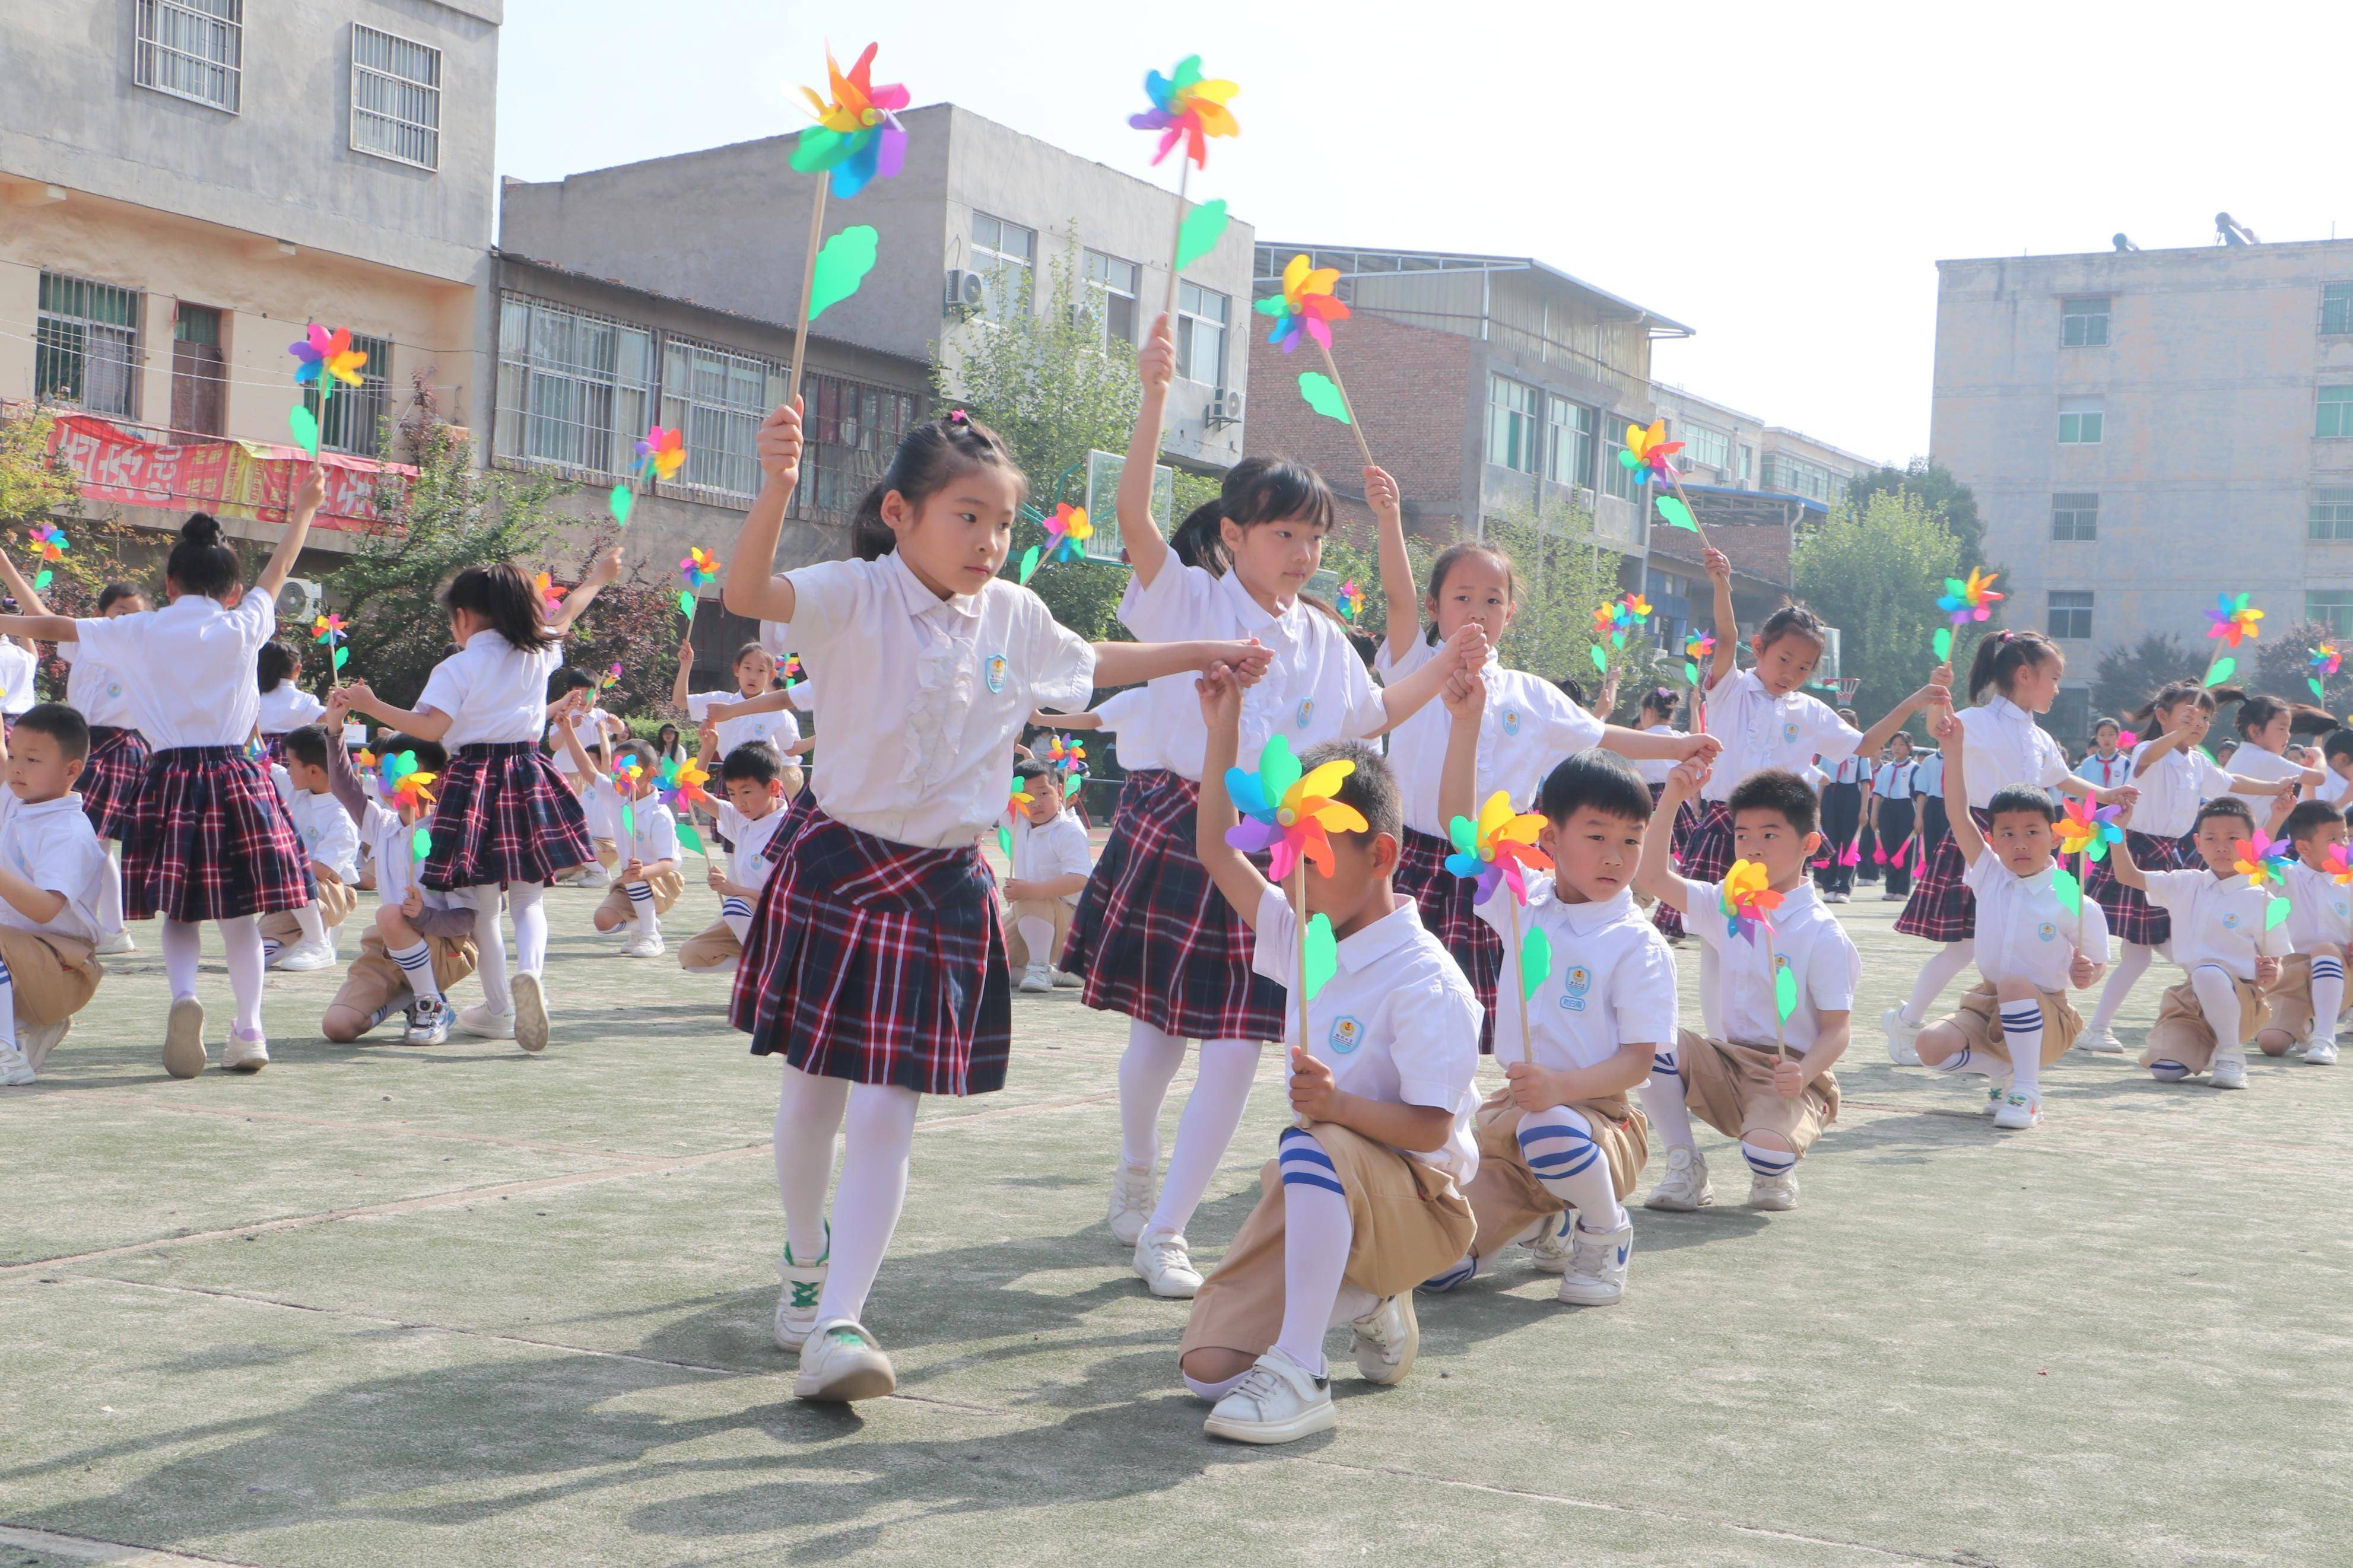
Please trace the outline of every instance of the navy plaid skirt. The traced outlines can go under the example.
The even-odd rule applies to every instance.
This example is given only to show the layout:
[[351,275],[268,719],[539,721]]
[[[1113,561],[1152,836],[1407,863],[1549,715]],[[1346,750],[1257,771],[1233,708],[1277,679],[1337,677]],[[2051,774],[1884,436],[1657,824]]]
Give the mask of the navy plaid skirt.
[[151,751],[143,735],[136,728],[91,727],[91,747],[77,784],[83,808],[99,839],[126,839],[138,799],[146,787]]
[[1165,769],[1130,773],[1105,847],[1082,895],[1060,966],[1085,977],[1082,999],[1089,1008],[1119,1012],[1179,1037],[1278,1040],[1284,1037],[1284,989],[1250,969],[1255,934],[1210,880],[1195,850],[1198,784]]
[[[1926,870],[1920,874],[1894,926],[1896,931],[1940,942],[1954,942],[1973,938],[1975,917],[1974,896],[1962,880],[1967,867],[1957,840],[1948,832],[1929,855]],[[1989,813],[1971,807],[1969,813],[1982,833],[1990,826]]]
[[502,883],[549,883],[565,868],[591,862],[594,855],[582,807],[550,762],[530,742],[466,743],[435,784],[437,798],[430,824],[431,850],[418,879],[424,887],[436,891]]
[[1415,898],[1424,929],[1439,939],[1471,982],[1482,1007],[1481,1052],[1493,1055],[1493,1021],[1503,955],[1503,940],[1473,912],[1477,879],[1455,876],[1442,866],[1451,846],[1446,839],[1407,827],[1392,884],[1396,890]]
[[976,848],[929,849],[890,841],[853,829],[812,806],[791,826],[792,845],[764,889],[732,993],[730,1023],[752,1036],[753,1055],[778,1054],[802,1072],[860,1083],[895,1085],[923,1093],[966,1095],[995,1091],[1005,1084],[1010,1044],[1010,985],[1007,952],[996,910],[995,879]]
[[123,830],[121,872],[125,917],[135,921],[158,917],[189,923],[296,910],[316,900],[316,885],[292,822],[262,767],[240,746],[180,747],[154,752]]
[[[1701,805],[1687,834],[1679,813],[1676,831],[1683,842],[1674,858],[1679,874],[1687,879],[1704,882],[1720,882],[1733,862],[1733,831],[1728,804],[1724,801],[1708,801]],[[1663,899],[1652,910],[1652,922],[1662,933],[1672,937],[1685,934],[1683,918]],[[1683,809],[1693,810],[1691,802]]]
[[804,786],[786,805],[785,818],[769,838],[762,852],[765,858],[773,862],[780,861],[785,851],[798,829],[801,819],[818,809],[812,785],[805,783]]
[[[2084,890],[2099,903],[2105,916],[2112,937],[2131,944],[2154,947],[2170,940],[2169,912],[2151,903],[2143,890],[2127,887],[2115,877],[2105,857],[2091,865],[2084,879]],[[2194,847],[2194,831],[2176,839],[2149,836],[2126,828],[2125,843],[2136,865],[2145,872],[2202,868],[2205,862]]]

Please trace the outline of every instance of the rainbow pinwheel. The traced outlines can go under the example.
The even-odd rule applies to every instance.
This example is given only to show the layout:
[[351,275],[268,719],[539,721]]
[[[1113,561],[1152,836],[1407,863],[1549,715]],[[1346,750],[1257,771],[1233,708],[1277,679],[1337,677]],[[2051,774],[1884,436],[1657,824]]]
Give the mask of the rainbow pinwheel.
[[616,757],[610,771],[610,781],[619,795],[624,836],[634,842],[636,837],[634,805],[638,783],[645,777],[646,769],[634,752],[624,752]]
[[1057,732],[1049,738],[1048,757],[1050,764],[1059,769],[1085,769],[1086,763],[1084,744]]
[[1351,309],[1334,293],[1340,271],[1333,268],[1312,268],[1308,256],[1296,254],[1287,264],[1282,276],[1282,291],[1258,300],[1252,307],[1256,312],[1274,319],[1268,341],[1289,353],[1296,350],[1303,335],[1328,351],[1331,346],[1330,323],[1349,319]]
[[1760,862],[1736,860],[1726,872],[1720,890],[1720,912],[1725,917],[1727,936],[1736,936],[1754,944],[1759,929],[1771,932],[1769,914],[1782,903],[1784,895],[1770,889],[1766,869]]
[[2123,832],[2117,821],[2124,808],[2117,806],[2099,807],[2088,797],[2070,797],[2055,827],[2060,851],[2063,855],[2083,855],[2095,862],[2105,858],[2109,847],[2122,841]]
[[1365,597],[1359,585],[1353,578],[1341,584],[1335,601],[1335,606],[1344,620],[1353,624],[1363,612]]
[[1206,138],[1237,136],[1240,126],[1226,103],[1240,92],[1237,83],[1203,78],[1199,55],[1182,59],[1172,77],[1165,77],[1156,71],[1146,72],[1145,88],[1153,108],[1130,117],[1131,127],[1163,132],[1152,162],[1155,166],[1182,142],[1186,158],[1193,166],[1206,167]]
[[1094,529],[1085,510],[1059,502],[1053,513],[1041,519],[1041,525],[1051,542],[1045,552],[1046,560],[1077,561],[1082,556],[1084,543],[1093,536]]
[[1485,903],[1499,884],[1508,888],[1516,905],[1526,903],[1526,871],[1550,869],[1553,862],[1535,843],[1546,819],[1539,814],[1514,814],[1507,794],[1498,790],[1482,805],[1477,825],[1460,816],[1451,818],[1448,831],[1455,850],[1445,858],[1445,868],[1457,878],[1477,879],[1473,903]]
[[895,177],[902,167],[906,137],[894,111],[907,108],[912,98],[903,84],[873,85],[871,72],[880,45],[870,44],[846,75],[828,50],[827,61],[832,100],[806,87],[801,89],[816,113],[817,123],[800,132],[789,163],[797,172],[830,174],[832,196],[845,201],[855,196],[875,179]]
[[665,802],[676,809],[687,810],[698,805],[710,807],[712,799],[702,787],[712,775],[695,761],[675,757],[664,757],[656,770],[656,783]]
[[1270,852],[1270,873],[1274,882],[1284,882],[1303,858],[1328,877],[1333,869],[1327,830],[1363,832],[1370,826],[1356,808],[1332,797],[1341,780],[1356,771],[1353,761],[1327,761],[1304,775],[1284,736],[1276,733],[1264,743],[1255,773],[1229,767],[1227,776],[1228,790],[1242,819],[1225,835],[1228,844],[1246,853]]
[[2286,868],[2290,864],[2292,849],[2288,839],[2268,839],[2261,829],[2256,829],[2253,840],[2242,839],[2236,842],[2234,869],[2249,879],[2251,885],[2260,887],[2267,881],[2284,884]]
[[689,588],[699,589],[716,580],[722,563],[715,555],[698,547],[691,547],[689,557],[681,560],[680,566],[682,580]]
[[1654,480],[1668,487],[1675,484],[1679,477],[1669,459],[1684,446],[1683,442],[1666,440],[1665,422],[1662,418],[1647,428],[1630,423],[1624,447],[1618,454],[1620,464],[1632,473],[1638,484],[1648,485]]
[[1620,624],[1637,628],[1649,618],[1653,608],[1641,592],[1629,592],[1620,603],[1625,616]]
[[352,349],[352,334],[347,328],[331,331],[315,322],[307,327],[305,338],[290,345],[288,352],[299,361],[295,377],[299,384],[317,385],[324,392],[332,392],[334,381],[356,387],[364,384],[362,370],[369,357],[365,352]]
[[2353,858],[2348,858],[2348,846],[2345,841],[2340,840],[2328,846],[2321,868],[2322,872],[2329,876],[2340,886],[2353,884]]
[[807,679],[807,674],[797,653],[788,655],[779,661],[779,674],[789,687]]
[[668,480],[673,479],[682,467],[685,458],[682,430],[654,426],[634,446],[634,465],[641,477]]
[[431,805],[434,797],[428,786],[438,775],[421,771],[414,751],[405,751],[396,754],[385,754],[377,764],[381,794],[415,811]]
[[32,529],[28,535],[28,541],[41,559],[51,562],[62,560],[69,545],[64,531],[51,524],[41,524]]
[[560,609],[566,596],[564,593],[554,587],[550,574],[543,572],[536,574],[533,580],[534,588],[540,596],[545,612],[551,614]]
[[2311,650],[2308,659],[2307,683],[2316,701],[2325,700],[2324,680],[2338,673],[2342,662],[2339,651],[2333,645],[2325,643]]
[[623,666],[617,661],[597,679],[596,689],[600,694],[617,685],[623,672]]
[[1711,634],[1691,634],[1686,637],[1683,646],[1685,660],[1684,673],[1687,681],[1696,684],[1700,678],[1702,665],[1712,658],[1715,639]]
[[314,617],[313,627],[314,641],[332,646],[344,639],[346,635],[344,624],[339,615],[321,615]]
[[2210,622],[2209,639],[2221,639],[2228,647],[2235,649],[2243,638],[2258,637],[2260,634],[2259,623],[2263,617],[2263,612],[2249,607],[2249,595],[2218,595],[2216,608],[2206,613]]
[[1971,621],[1982,622],[1989,618],[1993,605],[2006,596],[1992,590],[1991,585],[2000,576],[1973,567],[1967,580],[1946,578],[1946,593],[1937,599],[1937,607],[1950,617],[1950,626],[1956,629]]
[[[1026,811],[1033,797],[1026,789],[1024,780],[1017,773],[1010,781],[1008,813],[1008,822],[1018,821],[1026,817]],[[999,823],[996,831],[1000,852],[1010,858],[1012,851],[1012,836],[1008,823]]]

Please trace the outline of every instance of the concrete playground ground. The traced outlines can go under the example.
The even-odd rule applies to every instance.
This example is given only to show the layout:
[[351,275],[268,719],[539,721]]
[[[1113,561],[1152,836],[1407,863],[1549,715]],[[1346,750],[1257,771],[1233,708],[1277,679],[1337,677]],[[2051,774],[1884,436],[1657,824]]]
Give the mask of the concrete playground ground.
[[[543,1058],[498,1044],[329,1046],[314,1031],[336,971],[271,979],[272,1066],[257,1078],[166,1079],[157,1055],[166,994],[150,926],[34,1088],[0,1093],[0,1568],[99,1562],[443,1568],[810,1563],[1597,1563],[1671,1566],[2340,1564],[2353,1560],[2353,1236],[2345,1218],[2353,1071],[2256,1060],[2247,1093],[2153,1085],[2125,1058],[2071,1056],[2049,1073],[2046,1124],[2005,1136],[1975,1113],[1983,1085],[1888,1066],[1873,1021],[1909,984],[1924,946],[1894,935],[1875,890],[1842,910],[1868,962],[1843,1116],[1804,1165],[1801,1210],[1754,1214],[1733,1145],[1704,1131],[1720,1203],[1691,1216],[1637,1212],[1632,1283],[1621,1306],[1574,1310],[1524,1264],[1421,1307],[1422,1358],[1402,1387],[1371,1390],[1337,1352],[1337,1430],[1281,1450],[1214,1444],[1174,1374],[1184,1306],[1149,1299],[1103,1226],[1124,1020],[1085,1011],[1073,993],[1017,997],[1015,1070],[1006,1092],[926,1108],[906,1211],[867,1319],[898,1364],[900,1394],[851,1410],[798,1405],[768,1331],[781,1231],[767,1142],[776,1074],[723,1026],[723,984],[620,956],[588,927],[592,893],[556,892],[549,990],[557,1023]],[[1205,1264],[1240,1226],[1285,1113],[1271,1054],[1246,1123],[1191,1233]],[[672,945],[716,914],[699,886],[667,923]],[[203,979],[216,1050],[227,988],[215,956]],[[2155,1012],[2149,984],[2122,1020],[2134,1042]]]

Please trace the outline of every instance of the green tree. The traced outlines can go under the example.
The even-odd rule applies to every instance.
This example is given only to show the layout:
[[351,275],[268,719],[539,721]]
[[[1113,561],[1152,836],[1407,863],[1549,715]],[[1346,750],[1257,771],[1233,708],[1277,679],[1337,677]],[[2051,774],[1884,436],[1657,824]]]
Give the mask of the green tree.
[[[1794,572],[1797,595],[1841,634],[1841,672],[1861,679],[1852,705],[1863,719],[1874,720],[1918,688],[1934,665],[1933,637],[1947,619],[1935,605],[1946,578],[1962,572],[1960,546],[1940,515],[1917,494],[1900,490],[1871,492],[1862,507],[1842,501],[1828,521],[1801,537],[1795,551]],[[1965,682],[1974,638],[1958,639],[1953,651],[1957,685]]]
[[1942,466],[1925,457],[1915,457],[1904,469],[1883,467],[1851,479],[1846,499],[1852,509],[1864,510],[1874,494],[1908,495],[1917,499],[1942,521],[1955,539],[1962,568],[1982,564],[1984,529],[1972,491]]
[[2160,688],[2176,679],[2199,679],[2207,666],[2204,655],[2189,647],[2180,637],[2170,632],[2147,634],[2134,644],[2111,647],[2099,658],[2093,681],[2094,717],[2119,717],[2148,701]]
[[54,417],[46,410],[0,409],[0,524],[16,524],[79,512],[79,479],[69,466],[47,450]]
[[2340,639],[2326,623],[2307,620],[2276,627],[2265,623],[2253,660],[2245,657],[2248,645],[2242,643],[2235,672],[2237,684],[2257,692],[2340,710],[2353,699],[2353,659],[2343,665],[2337,675],[2323,679],[2323,697],[2316,699],[2308,681],[2316,676],[2309,664],[2313,650],[2327,645],[2353,653],[2353,640]]

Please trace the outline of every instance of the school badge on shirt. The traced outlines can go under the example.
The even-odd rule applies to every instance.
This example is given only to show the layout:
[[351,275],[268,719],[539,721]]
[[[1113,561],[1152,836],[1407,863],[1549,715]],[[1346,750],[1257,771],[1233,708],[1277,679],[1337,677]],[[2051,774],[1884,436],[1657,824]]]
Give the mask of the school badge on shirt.
[[1352,1054],[1362,1043],[1363,1025],[1352,1016],[1342,1016],[1334,1022],[1327,1039],[1328,1047],[1338,1055]]
[[2046,942],[2054,941],[2058,933],[2055,925],[2048,921],[2039,923],[2037,933],[2040,940]]
[[1521,716],[1516,710],[1505,710],[1501,716],[1501,726],[1507,736],[1516,736],[1521,727]]
[[1787,721],[1783,726],[1783,736],[1785,742],[1794,742],[1798,738],[1799,731],[1799,727],[1796,721]]
[[1585,965],[1570,965],[1565,973],[1564,981],[1565,987],[1560,1005],[1564,1010],[1581,1012],[1585,1009],[1587,997],[1591,983],[1591,973]]
[[984,676],[987,686],[992,693],[1001,692],[1004,687],[1008,667],[1008,661],[1005,656],[999,653],[988,657],[984,665]]
[[1296,722],[1303,728],[1309,724],[1314,707],[1314,703],[1312,698],[1302,698],[1296,708]]

